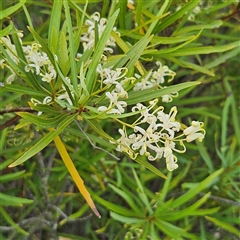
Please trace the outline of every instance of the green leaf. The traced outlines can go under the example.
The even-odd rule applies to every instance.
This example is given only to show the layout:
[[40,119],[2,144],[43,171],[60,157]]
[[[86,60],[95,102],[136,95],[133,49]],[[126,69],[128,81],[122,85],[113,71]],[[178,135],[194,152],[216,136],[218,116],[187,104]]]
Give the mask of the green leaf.
[[48,45],[51,51],[52,49],[53,53],[56,53],[58,40],[59,38],[59,31],[61,18],[62,8],[62,0],[57,0],[59,1],[53,1],[53,5],[51,13],[50,24],[49,22],[48,40]]
[[138,155],[135,159],[131,159],[133,160],[140,164],[141,165],[142,165],[152,172],[161,177],[165,179],[167,179],[167,177],[159,170],[151,164],[142,156],[140,156]]
[[54,107],[49,105],[43,104],[40,103],[35,105],[34,103],[30,102],[28,103],[31,108],[39,112],[42,112],[48,114],[50,117],[50,115],[54,116],[55,115],[62,114],[63,111],[60,107],[59,109],[55,108]]
[[9,25],[2,30],[0,30],[0,37],[3,37],[9,34],[11,31],[12,30],[14,29],[13,24],[14,23],[10,22],[10,25]]
[[202,142],[198,142],[198,140],[196,143],[198,147],[200,155],[201,155],[204,161],[208,167],[210,173],[212,173],[214,171],[214,167],[213,164],[212,159],[206,149],[206,145],[205,147]]
[[234,57],[239,54],[240,50],[240,48],[234,48],[234,49],[227,52],[218,56],[218,57],[209,63],[204,66],[204,68],[210,69],[214,67],[219,66],[221,64],[225,63],[230,59]]
[[85,119],[88,124],[92,127],[95,132],[99,134],[99,135],[105,139],[110,140],[114,139],[113,138],[102,130],[102,128],[99,123],[96,119]]
[[[112,149],[116,147],[116,146],[109,142],[98,136],[92,135],[94,134],[85,133],[89,138],[92,142],[97,143],[108,148]],[[73,135],[78,137],[81,138],[88,140],[86,137],[81,131],[70,127],[69,129],[68,127],[68,132]]]
[[[29,234],[15,223],[11,218],[7,212],[6,212],[4,208],[1,207],[1,205],[0,206],[0,211],[1,215],[5,218],[8,223],[19,232],[23,234],[24,236],[28,236]],[[0,205],[1,203],[0,201]]]
[[30,204],[34,202],[34,200],[22,198],[17,197],[13,196],[10,196],[3,193],[0,193],[0,205],[5,206],[18,206],[20,207],[24,205],[22,204]]
[[174,35],[181,35],[191,32],[196,31],[200,31],[202,29],[212,29],[219,28],[223,23],[224,22],[220,20],[216,20],[218,21],[211,22],[207,24],[199,24],[191,26],[183,27],[178,30],[174,32]]
[[23,177],[25,172],[27,171],[23,170],[21,171],[19,171],[15,173],[9,173],[1,176],[0,179],[0,183],[9,182],[7,181],[17,180],[19,178]]
[[[0,134],[0,153],[2,154],[5,144],[6,144],[7,136],[8,129],[6,128],[2,130]],[[0,162],[0,169],[1,171],[4,165],[3,162]],[[4,163],[6,162],[5,160]]]
[[[68,1],[63,1],[64,8],[65,12],[67,27],[68,34],[69,38],[68,37],[69,45],[69,50],[70,54],[69,57],[71,69],[71,82],[73,86],[74,89],[78,89],[77,71],[76,66],[76,62],[75,58],[76,54],[76,50],[74,48],[74,43],[73,30],[71,18],[70,9],[68,5]],[[77,92],[76,90],[75,93],[78,99],[79,94],[78,90]],[[62,51],[62,49],[59,50]]]
[[[161,218],[167,221],[175,221],[179,219],[183,218],[187,216],[206,215],[206,212],[210,212],[207,214],[213,213],[219,210],[219,207],[211,209],[201,209],[200,211],[199,207],[204,204],[207,200],[211,193],[210,192],[206,194],[201,198],[190,206],[179,211],[174,210],[170,212],[164,213],[159,212],[157,216],[161,216]],[[175,201],[171,202],[174,203],[174,202]]]
[[153,21],[149,27],[147,32],[149,33],[147,34],[151,34],[152,32],[156,27],[159,23],[161,23],[160,26],[162,23],[161,24],[162,20],[158,20],[158,17],[163,17],[164,15],[164,13],[166,13],[168,9],[171,5],[172,4],[172,0],[167,0],[169,1],[164,1],[163,4],[162,4],[160,9],[156,15],[156,17],[154,21]]
[[61,69],[63,74],[66,75],[67,75],[70,63],[69,60],[68,52],[67,43],[66,37],[64,32],[61,31],[60,33],[59,46],[59,65]]
[[143,211],[142,213],[142,210],[137,207],[136,204],[130,196],[122,190],[118,188],[111,184],[108,184],[109,187],[120,196],[125,200],[128,204],[136,213],[136,215],[142,215]]
[[180,206],[187,201],[188,201],[194,196],[201,191],[206,188],[209,187],[210,183],[211,185],[214,179],[215,180],[224,170],[225,169],[221,168],[210,175],[205,179],[201,182],[197,184],[196,185],[194,188],[192,188],[186,193],[181,196],[175,200],[174,201],[171,206],[172,208],[176,208]]
[[219,52],[220,53],[228,51],[233,49],[239,47],[239,41],[231,43],[230,44],[213,46],[206,46],[190,47],[186,47],[179,49],[179,48],[174,51],[172,51],[173,49],[168,50],[163,50],[156,52],[152,52],[151,54],[156,56],[159,57],[164,57],[164,55],[167,55],[167,57],[172,56],[177,56],[182,57],[182,56],[207,54],[215,53]]
[[200,0],[193,0],[195,1],[191,1],[182,7],[177,11],[172,14],[171,14],[164,19],[163,20],[161,23],[162,24],[156,25],[158,26],[154,29],[154,33],[158,33],[165,29],[169,26],[174,23],[192,9],[198,5]]
[[93,197],[93,199],[100,203],[100,204],[104,206],[108,209],[115,212],[116,213],[123,214],[125,216],[131,217],[136,216],[136,212],[132,211],[132,210],[121,206],[111,202],[107,201],[104,199],[100,197],[95,194],[91,196]]
[[109,18],[108,23],[103,32],[96,46],[95,52],[94,52],[91,63],[89,65],[90,72],[89,70],[86,77],[86,85],[89,93],[91,94],[94,85],[96,70],[98,63],[99,65],[99,60],[101,57],[104,50],[105,45],[107,41],[114,26],[115,22],[116,19],[119,12],[119,10],[118,10]]
[[60,114],[52,118],[47,117],[49,116],[44,116],[48,114],[43,114],[39,116],[26,112],[18,112],[17,115],[18,115],[24,119],[28,120],[31,123],[41,127],[42,128],[46,128],[48,129],[53,128],[57,128],[58,124],[65,121],[66,118],[67,120],[68,115],[66,114]]
[[150,36],[146,35],[139,40],[136,44],[129,49],[129,47],[117,34],[113,32],[112,34],[114,37],[117,43],[122,49],[125,53],[125,56],[123,57],[115,64],[114,69],[123,67],[127,62],[126,68],[131,68],[136,62],[143,53],[144,50],[147,45],[151,40],[153,36],[154,35]]
[[131,105],[142,102],[146,102],[156,98],[158,98],[164,95],[179,91],[186,88],[198,85],[201,82],[185,82],[187,83],[183,83],[175,85],[170,86],[166,88],[156,90],[154,89],[147,89],[140,91],[133,91],[129,92],[128,98],[126,101],[128,105]]
[[153,211],[150,205],[150,203],[146,194],[145,193],[143,186],[140,180],[137,175],[135,170],[134,169],[133,167],[132,170],[132,171],[138,187],[139,188],[139,192],[138,196],[139,195],[142,202],[143,202],[147,209],[149,213],[149,214],[153,214]]
[[26,0],[20,0],[20,2],[13,6],[9,7],[6,9],[0,12],[0,20],[1,20],[8,17],[9,16],[15,12],[20,8],[26,3]]
[[124,223],[126,224],[130,224],[143,223],[147,221],[144,219],[142,219],[130,217],[123,216],[119,214],[112,212],[110,212],[110,216],[114,219]]
[[44,92],[35,90],[30,88],[24,87],[18,85],[12,84],[8,84],[3,87],[0,87],[3,91],[6,91],[16,93],[20,93],[21,95],[26,94],[27,94],[31,96],[39,96],[43,97],[47,95]]
[[160,219],[161,218],[156,218],[154,222],[162,232],[163,232],[169,236],[174,238],[175,239],[182,239],[179,237],[183,236],[192,239],[198,239],[196,235],[186,232],[187,231],[174,225],[170,223]]
[[208,70],[208,67],[204,66],[202,66],[195,64],[191,62],[185,61],[181,59],[172,57],[165,57],[165,56],[163,57],[170,60],[170,61],[175,63],[182,67],[192,69],[196,71],[197,72],[201,72],[208,75],[213,76],[215,75],[213,71]]
[[[151,43],[158,44],[165,44],[170,45],[168,44],[173,44],[190,41],[192,39],[196,36],[194,35],[181,36],[183,35],[179,36],[173,36],[169,37],[157,36],[153,36]],[[128,30],[120,29],[119,31],[121,34],[121,36],[127,35],[129,37],[140,40],[143,37],[142,34],[130,32]],[[158,51],[157,49],[154,51]],[[116,42],[118,42],[117,40]]]
[[226,222],[221,221],[215,218],[207,216],[205,216],[206,219],[214,223],[215,225],[220,227],[226,230],[231,233],[235,234],[238,238],[240,236],[240,232],[239,229],[236,228],[232,225]]
[[32,147],[25,152],[22,156],[11,164],[10,163],[9,167],[14,167],[19,165],[26,161],[44,148],[57,136],[76,118],[77,114],[73,114],[75,115],[68,116],[64,121],[59,124],[58,128],[53,131],[52,131],[47,134],[39,141]]

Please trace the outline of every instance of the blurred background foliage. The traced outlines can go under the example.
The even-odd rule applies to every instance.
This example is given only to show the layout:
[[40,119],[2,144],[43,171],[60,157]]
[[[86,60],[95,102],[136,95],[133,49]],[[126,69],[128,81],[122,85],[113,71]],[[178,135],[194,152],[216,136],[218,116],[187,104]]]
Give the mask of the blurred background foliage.
[[[169,1],[166,13],[153,30],[154,36],[151,46],[141,60],[146,69],[153,67],[148,59],[160,60],[177,73],[172,84],[194,81],[201,81],[201,85],[180,91],[179,97],[163,107],[167,109],[174,105],[178,107],[180,121],[187,124],[194,118],[204,122],[207,133],[203,142],[195,144],[189,143],[185,155],[178,156],[179,168],[173,172],[167,172],[164,161],[158,161],[151,163],[166,174],[167,180],[161,178],[119,152],[114,153],[122,160],[117,161],[105,153],[93,148],[87,140],[82,138],[76,126],[71,126],[61,135],[77,169],[84,180],[102,216],[101,219],[96,218],[71,179],[65,166],[59,156],[53,143],[22,165],[9,169],[8,165],[22,154],[24,150],[31,146],[42,133],[37,131],[33,125],[14,131],[14,126],[2,127],[0,134],[1,169],[0,186],[1,191],[0,208],[0,239],[77,239],[81,240],[98,239],[203,239],[239,239],[239,185],[240,135],[239,118],[240,62],[239,47],[240,27],[239,20],[240,4],[236,1],[219,1],[177,0]],[[120,12],[115,25],[124,41],[133,44],[143,37],[149,26],[145,23],[151,20],[167,1],[136,1],[132,4],[126,1],[88,0],[87,13],[90,15],[99,10],[101,17],[108,18],[119,7]],[[43,38],[47,39],[53,0],[34,1],[28,0],[24,3],[29,13],[36,32]],[[24,30],[24,42],[30,42],[34,39],[27,28],[28,22],[22,6],[0,21],[3,30],[12,20],[17,29]],[[1,110],[28,106],[29,95],[1,91]],[[74,4],[83,9],[85,1],[75,0],[70,2],[73,26],[76,26],[78,14],[73,8]],[[105,131],[114,136],[117,132],[117,126],[104,120],[101,125]],[[2,13],[20,2],[13,0],[1,1]],[[14,116],[14,113],[1,115],[1,126]],[[189,36],[199,35],[195,40],[184,46]],[[1,81],[6,77],[6,72],[0,71]],[[92,133],[86,124],[84,130]],[[62,10],[62,21],[66,18]]]

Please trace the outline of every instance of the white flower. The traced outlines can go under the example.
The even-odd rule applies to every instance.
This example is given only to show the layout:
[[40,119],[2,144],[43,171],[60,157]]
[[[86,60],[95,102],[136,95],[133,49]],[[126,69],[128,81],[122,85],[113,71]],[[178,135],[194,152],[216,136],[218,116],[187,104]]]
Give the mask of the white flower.
[[202,141],[205,135],[205,130],[203,128],[204,124],[202,122],[196,121],[192,121],[191,126],[187,128],[183,131],[184,135],[188,136],[186,137],[186,141],[189,142],[193,141],[197,139],[200,143]]
[[11,73],[6,80],[7,85],[8,84],[11,84],[14,80],[16,76],[15,72],[13,71],[11,67],[8,67],[11,72]]
[[135,126],[134,128],[134,132],[138,132],[142,134],[140,135],[141,134],[136,135],[138,136],[138,141],[134,143],[133,142],[132,149],[135,150],[141,148],[140,153],[140,155],[145,155],[149,156],[150,154],[147,150],[148,147],[152,149],[154,149],[153,144],[154,143],[159,141],[159,135],[153,133],[153,130],[150,125],[147,129],[148,130],[145,130],[142,128],[138,126]]
[[[95,46],[95,23],[99,24],[98,25],[98,34],[100,38],[107,24],[107,19],[103,18],[100,18],[100,13],[97,12],[91,16],[92,20],[86,20],[85,24],[88,26],[88,29],[86,33],[85,33],[81,36],[81,40],[83,43],[84,52],[85,51]],[[104,51],[107,51],[111,53],[113,52],[113,50],[112,48],[116,46],[116,44],[114,38],[110,36],[110,37],[107,41]],[[113,28],[113,31],[116,31],[116,28]]]
[[[166,102],[167,103],[172,101],[174,97],[177,97],[178,96],[178,92],[172,92],[174,93],[163,95],[162,98],[162,102]],[[167,87],[162,87],[165,88]]]
[[7,37],[1,37],[0,39],[0,43],[5,46],[6,50],[7,53],[12,60],[17,64],[19,63],[19,59],[17,58],[17,54],[15,45],[11,43],[11,41],[9,37],[10,36],[5,36]]
[[172,171],[176,169],[177,167],[178,169],[178,164],[176,164],[177,160],[177,158],[173,153],[172,149],[175,149],[175,143],[172,141],[170,141],[166,140],[165,143],[164,152],[164,156],[166,159],[167,169],[170,171]]
[[[104,106],[100,106],[98,109],[98,111],[107,111],[108,114],[120,114],[124,113],[124,109],[127,105],[128,104],[124,101],[118,101],[119,94],[114,91],[110,92],[106,92],[106,97],[110,100],[110,104],[108,108]],[[117,108],[114,108],[115,107]]]
[[160,66],[159,67],[158,70],[153,72],[152,74],[152,78],[156,80],[157,84],[163,84],[165,82],[165,78],[163,77],[168,76],[172,77],[167,81],[171,81],[174,77],[177,74],[171,70],[166,66],[162,66],[162,64],[159,60],[157,63],[156,61],[156,65]]
[[116,150],[122,152],[128,152],[131,144],[135,142],[136,141],[135,134],[131,135],[131,138],[130,135],[128,139],[126,132],[124,130],[120,129],[118,130],[121,135],[121,137],[116,141],[120,143],[117,147]]
[[38,76],[40,73],[40,69],[45,65],[49,65],[50,63],[50,61],[46,53],[44,52],[40,52],[39,48],[40,50],[41,45],[37,44],[38,43],[33,43],[31,46],[29,45],[25,47],[23,47],[24,53],[26,54],[26,58],[28,62],[28,66],[25,68],[28,72],[30,68],[31,69],[35,68],[35,71]]
[[40,73],[41,76],[43,76],[42,81],[45,81],[49,83],[50,82],[54,79],[56,78],[56,72],[52,64],[51,63],[48,67],[48,69],[49,73],[45,73],[45,74]]
[[177,109],[176,107],[172,107],[169,114],[165,114],[162,110],[157,113],[157,117],[161,123],[160,122],[157,126],[162,128],[163,129],[167,130],[169,134],[170,134],[172,138],[174,137],[174,133],[175,131],[178,132],[180,130],[181,126],[181,124],[179,122],[175,121],[175,117],[177,113]]
[[[146,76],[142,77],[142,79],[138,82],[135,85],[133,89],[135,91],[143,90],[145,89],[152,88],[156,86],[157,86],[156,81],[155,82],[152,78],[151,80],[152,71],[150,71]],[[138,79],[140,79],[141,77],[141,76],[137,74],[133,75]]]
[[154,100],[149,102],[150,106],[148,107],[147,107],[140,103],[136,103],[138,104],[132,108],[132,112],[139,111],[141,111],[141,121],[138,123],[144,123],[146,122],[150,124],[154,122],[155,123],[157,119],[156,120],[156,116],[155,116],[151,113],[150,112],[151,109],[155,106],[158,101],[157,99]]

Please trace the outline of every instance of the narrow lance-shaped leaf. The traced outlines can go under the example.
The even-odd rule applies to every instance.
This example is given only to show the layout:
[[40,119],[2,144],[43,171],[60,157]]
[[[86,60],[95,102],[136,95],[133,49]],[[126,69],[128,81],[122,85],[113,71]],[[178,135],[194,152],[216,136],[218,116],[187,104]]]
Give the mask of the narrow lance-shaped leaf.
[[84,182],[80,176],[73,163],[64,145],[59,136],[56,136],[54,139],[55,144],[58,150],[60,155],[66,166],[73,179],[77,186],[79,190],[82,194],[89,205],[95,214],[100,218],[101,216],[96,207],[89,193],[84,184]]
[[179,91],[186,88],[198,85],[201,82],[185,82],[187,83],[183,83],[167,87],[167,88],[155,90],[151,89],[148,89],[140,91],[135,91],[129,92],[129,96],[127,100],[126,101],[128,105],[132,105],[140,102],[144,102],[149,101],[153,99],[158,98],[166,94],[168,94]]
[[24,205],[22,204],[30,204],[34,202],[32,199],[28,199],[22,198],[11,196],[1,193],[0,194],[0,205],[7,206],[18,206],[20,207]]
[[206,219],[214,223],[215,225],[220,227],[234,234],[239,237],[240,236],[240,232],[239,229],[236,228],[230,224],[226,222],[221,221],[216,218],[211,217],[207,216],[205,216]]
[[61,18],[62,0],[57,0],[59,1],[53,1],[53,5],[52,9],[50,22],[49,26],[48,37],[48,45],[50,49],[54,53],[56,52],[58,39],[59,35],[59,31]]
[[104,50],[105,45],[109,37],[114,25],[116,19],[119,12],[119,10],[117,10],[111,17],[108,21],[108,23],[101,36],[98,42],[96,47],[97,51],[95,51],[91,62],[89,66],[89,70],[87,75],[86,78],[86,85],[89,93],[93,92],[92,91],[93,84],[95,79],[96,69],[99,62],[100,57],[101,57]]
[[0,12],[0,20],[1,20],[9,16],[13,13],[15,12],[20,8],[26,3],[26,0],[19,0],[21,1],[17,4],[13,6],[9,7],[6,9]]
[[[69,38],[69,53],[70,51],[69,58],[71,66],[71,82],[73,86],[74,89],[76,89],[78,88],[77,79],[77,73],[75,57],[74,40],[73,34],[73,30],[70,11],[68,4],[68,1],[63,1],[63,3],[65,11],[66,21]],[[78,91],[75,91],[76,96],[78,96]]]
[[6,220],[9,224],[19,232],[25,236],[28,236],[29,234],[15,223],[11,218],[9,215],[1,205],[0,206],[0,210],[1,214]]
[[222,173],[224,169],[222,168],[221,168],[210,175],[196,186],[188,191],[188,192],[184,194],[175,200],[172,204],[172,208],[174,208],[178,207],[187,201],[188,201],[194,196],[205,188],[209,186],[212,182],[217,177]]
[[33,156],[39,152],[44,148],[57,136],[76,118],[77,114],[76,114],[66,117],[65,121],[61,122],[56,130],[52,131],[47,134],[39,141],[32,147],[28,150],[18,159],[8,166],[10,167],[14,167],[19,165],[26,161]]

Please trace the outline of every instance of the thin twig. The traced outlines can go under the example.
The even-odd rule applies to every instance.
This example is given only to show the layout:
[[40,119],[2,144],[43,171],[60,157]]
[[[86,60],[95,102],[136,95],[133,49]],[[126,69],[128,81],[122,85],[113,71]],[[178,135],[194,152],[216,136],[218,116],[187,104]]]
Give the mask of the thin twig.
[[92,217],[92,214],[90,214],[87,216],[81,218],[73,219],[69,218],[60,208],[54,205],[52,206],[51,207],[55,210],[65,219],[69,222],[73,222],[84,221]]
[[5,109],[0,111],[0,115],[3,115],[7,113],[18,112],[35,112],[37,111],[29,107],[19,107],[17,108]]
[[20,118],[20,116],[14,116],[14,117],[10,119],[2,125],[0,126],[0,130],[2,130],[16,123]]
[[[210,195],[209,198],[209,199],[213,199],[218,201],[221,202],[228,204],[233,205],[240,207],[240,202],[238,202],[224,198],[219,197]],[[204,193],[199,193],[200,196],[204,196],[206,194]]]
[[93,142],[91,140],[84,131],[81,127],[79,123],[75,120],[75,124],[76,123],[78,127],[90,143],[94,149],[97,149],[102,151],[106,153],[112,157],[117,160],[121,160],[120,159],[112,154],[106,150],[93,144]]

